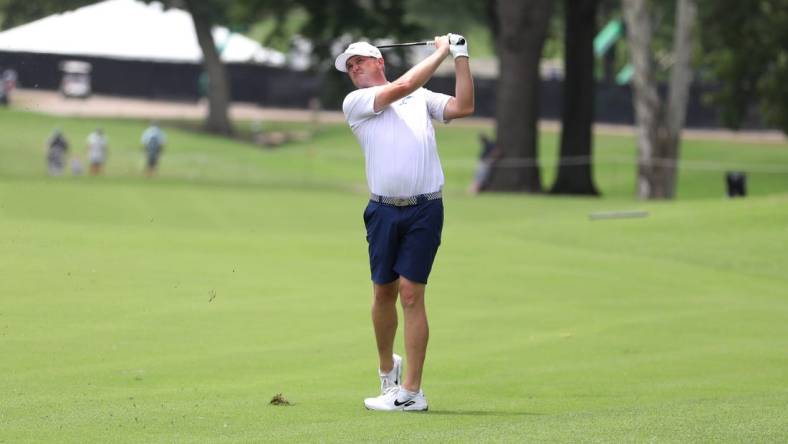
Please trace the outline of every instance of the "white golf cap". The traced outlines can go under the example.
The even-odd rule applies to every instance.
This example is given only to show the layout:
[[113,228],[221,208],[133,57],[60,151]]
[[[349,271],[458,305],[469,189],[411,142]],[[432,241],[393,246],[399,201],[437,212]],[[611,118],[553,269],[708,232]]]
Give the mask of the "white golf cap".
[[335,63],[336,69],[342,72],[347,72],[346,63],[349,58],[355,56],[365,56],[369,57],[382,58],[381,52],[374,46],[366,42],[356,42],[351,44],[350,44],[344,52],[337,56]]

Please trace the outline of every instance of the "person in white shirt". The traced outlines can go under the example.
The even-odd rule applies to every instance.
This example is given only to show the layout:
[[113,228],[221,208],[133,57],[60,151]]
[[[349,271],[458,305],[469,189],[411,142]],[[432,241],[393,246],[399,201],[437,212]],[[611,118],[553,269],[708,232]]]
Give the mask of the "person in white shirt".
[[[377,343],[381,396],[364,399],[366,409],[390,411],[424,411],[429,407],[420,386],[428,339],[428,325],[424,301],[425,288],[440,241],[443,222],[442,190],[444,177],[438,154],[432,120],[444,122],[471,115],[474,109],[474,89],[470,68],[467,42],[461,35],[450,34],[434,38],[435,51],[393,82],[386,80],[384,59],[377,48],[366,42],[353,43],[335,59],[335,68],[346,73],[357,89],[346,96],[343,105],[344,114],[364,153],[370,200],[364,212],[373,287],[372,319]],[[453,56],[456,80],[454,96],[432,92],[423,87],[449,53]],[[403,359],[392,352],[398,321],[396,302],[399,297],[403,309],[407,373],[402,381]]]
[[93,175],[101,174],[104,165],[106,161],[107,151],[107,140],[101,128],[97,128],[94,132],[90,133],[87,139],[88,153],[88,157],[90,168],[90,173]]

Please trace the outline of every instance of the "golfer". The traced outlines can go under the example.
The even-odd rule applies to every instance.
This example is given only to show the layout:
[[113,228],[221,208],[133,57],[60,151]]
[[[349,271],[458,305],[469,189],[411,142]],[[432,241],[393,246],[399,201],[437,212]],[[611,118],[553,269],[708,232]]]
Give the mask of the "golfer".
[[[343,109],[347,122],[360,144],[365,156],[367,182],[371,195],[363,216],[366,227],[373,291],[372,317],[379,358],[380,396],[364,399],[366,409],[390,411],[424,411],[429,408],[422,389],[422,374],[428,339],[428,325],[424,301],[426,284],[440,243],[443,220],[442,188],[444,180],[431,119],[447,123],[452,119],[468,116],[474,111],[474,92],[466,40],[460,35],[449,34],[434,38],[435,51],[393,82],[388,82],[385,75],[385,63],[379,49],[366,42],[353,43],[335,59],[335,68],[346,73],[357,88],[344,99]],[[454,59],[456,78],[455,97],[430,91],[423,87],[450,52]],[[405,350],[408,370],[402,381],[403,361],[392,350],[398,322],[396,303],[398,296],[403,307]]]

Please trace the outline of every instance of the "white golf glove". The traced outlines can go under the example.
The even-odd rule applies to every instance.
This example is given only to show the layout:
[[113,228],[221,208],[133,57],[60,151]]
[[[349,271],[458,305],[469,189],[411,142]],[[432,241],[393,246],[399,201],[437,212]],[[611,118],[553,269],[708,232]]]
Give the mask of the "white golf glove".
[[465,39],[462,35],[449,33],[448,35],[450,46],[450,52],[455,59],[458,57],[465,57],[469,58],[468,45],[467,39]]

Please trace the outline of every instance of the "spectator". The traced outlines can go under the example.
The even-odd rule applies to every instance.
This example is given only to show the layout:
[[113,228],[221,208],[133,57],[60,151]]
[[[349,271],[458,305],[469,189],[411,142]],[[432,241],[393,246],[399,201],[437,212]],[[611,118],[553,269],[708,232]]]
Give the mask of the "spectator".
[[17,85],[18,74],[14,69],[8,68],[3,71],[2,76],[2,81],[5,85],[6,88],[9,92],[15,89]]
[[101,128],[97,128],[94,132],[90,133],[87,139],[88,153],[88,159],[90,167],[90,173],[93,175],[97,175],[101,174],[106,160],[107,152],[107,140]]
[[164,133],[155,122],[151,122],[150,126],[144,131],[141,141],[146,152],[147,159],[146,168],[146,174],[149,178],[155,174],[158,163],[159,157],[163,149],[166,142],[166,138]]
[[52,134],[47,143],[47,156],[48,170],[50,175],[55,176],[61,175],[66,161],[66,155],[69,146],[65,137],[60,129],[55,129]]
[[17,78],[17,74],[15,70],[9,68],[4,70],[0,76],[0,105],[7,105],[10,101],[10,96],[11,92],[16,86]]
[[480,141],[482,146],[479,158],[479,162],[472,182],[469,188],[469,193],[476,194],[484,189],[488,183],[492,167],[498,156],[499,151],[497,148],[496,143],[485,134],[480,134]]

